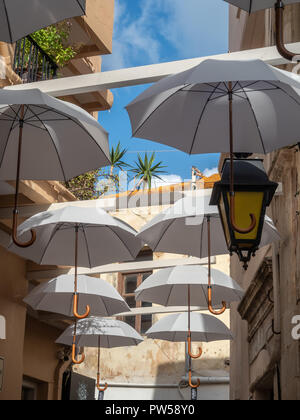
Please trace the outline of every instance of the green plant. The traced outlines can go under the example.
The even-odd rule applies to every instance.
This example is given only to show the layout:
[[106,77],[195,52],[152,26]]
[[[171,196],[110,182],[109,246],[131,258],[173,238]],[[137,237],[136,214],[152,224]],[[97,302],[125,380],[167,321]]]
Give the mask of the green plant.
[[111,167],[110,171],[110,175],[113,176],[114,169],[117,168],[122,171],[126,168],[131,167],[127,163],[123,161],[123,159],[127,152],[127,149],[121,149],[121,145],[120,141],[116,147],[117,148],[112,147],[110,153]]
[[167,173],[161,169],[163,169],[167,167],[162,165],[162,161],[154,165],[155,156],[154,152],[149,159],[147,152],[143,158],[138,153],[138,160],[139,161],[135,162],[136,167],[130,170],[139,180],[134,189],[139,189],[143,183],[145,187],[147,183],[150,190],[151,188],[153,179],[158,179],[162,180],[162,178],[158,175]]
[[75,57],[77,53],[77,49],[75,45],[67,45],[70,35],[71,27],[71,23],[68,21],[64,21],[62,22],[48,27],[40,30],[30,35],[36,42],[55,62],[58,66],[62,67],[66,65],[69,61]]

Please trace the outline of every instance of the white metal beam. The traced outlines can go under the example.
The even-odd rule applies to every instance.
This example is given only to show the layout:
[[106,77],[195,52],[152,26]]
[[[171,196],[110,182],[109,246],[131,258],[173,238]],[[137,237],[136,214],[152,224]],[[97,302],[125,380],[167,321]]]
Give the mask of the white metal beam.
[[[78,268],[78,275],[90,275],[94,276],[121,272],[124,273],[137,273],[147,271],[152,271],[170,267],[196,265],[200,264],[206,266],[208,262],[207,258],[201,259],[194,257],[182,258],[178,257],[177,259],[159,259],[151,261],[146,261],[122,263],[116,263],[98,267],[92,269],[84,268]],[[43,270],[41,266],[41,270],[37,271],[27,271],[27,280],[36,281],[45,281],[63,274],[74,275],[76,270],[73,268],[60,268]],[[214,265],[216,262],[216,257],[213,257],[212,262]]]
[[[58,97],[81,94],[109,89],[119,88],[139,85],[153,83],[169,75],[186,70],[195,66],[206,59],[235,60],[260,59],[271,65],[280,65],[290,63],[278,54],[276,47],[264,47],[266,48],[255,49],[231,53],[171,62],[118,70],[70,77],[21,85],[10,86],[4,89],[16,90],[37,88],[46,93],[52,96]],[[290,44],[286,47],[297,54],[300,50],[300,42]]]

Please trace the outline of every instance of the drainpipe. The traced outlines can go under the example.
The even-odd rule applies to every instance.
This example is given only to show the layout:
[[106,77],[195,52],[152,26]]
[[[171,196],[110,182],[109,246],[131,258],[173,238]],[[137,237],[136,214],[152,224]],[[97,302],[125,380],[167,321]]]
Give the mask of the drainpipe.
[[281,360],[281,315],[280,292],[280,276],[279,253],[279,245],[277,242],[273,244],[272,254],[273,276],[273,285],[274,307],[274,321],[272,327],[274,335],[274,348],[269,366],[276,371],[275,372],[277,386],[277,397],[280,402],[281,398],[280,364]]

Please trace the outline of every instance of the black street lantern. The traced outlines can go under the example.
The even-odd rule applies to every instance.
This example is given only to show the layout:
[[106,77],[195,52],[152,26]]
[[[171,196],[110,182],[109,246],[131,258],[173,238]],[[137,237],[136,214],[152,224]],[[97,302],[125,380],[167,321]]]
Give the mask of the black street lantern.
[[[221,181],[216,183],[214,187],[210,204],[218,206],[225,236],[228,248],[231,254],[236,253],[239,257],[240,261],[244,263],[244,268],[248,269],[248,263],[253,255],[254,256],[260,245],[266,212],[266,208],[270,205],[278,185],[279,184],[270,181],[264,168],[262,160],[250,159],[233,159],[233,165],[232,167],[230,159],[226,159],[223,166]],[[231,184],[233,171],[234,173],[234,181],[233,190]]]

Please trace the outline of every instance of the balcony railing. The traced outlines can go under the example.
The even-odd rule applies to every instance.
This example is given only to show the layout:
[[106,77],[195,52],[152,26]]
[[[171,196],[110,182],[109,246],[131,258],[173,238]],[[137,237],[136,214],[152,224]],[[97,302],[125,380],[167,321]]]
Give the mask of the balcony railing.
[[13,68],[15,73],[22,79],[23,83],[29,83],[39,81],[52,79],[57,77],[58,66],[48,54],[44,52],[42,48],[29,36],[28,36],[16,42],[14,61]]

